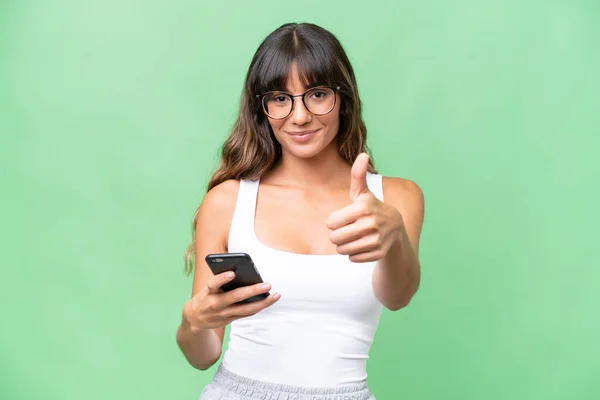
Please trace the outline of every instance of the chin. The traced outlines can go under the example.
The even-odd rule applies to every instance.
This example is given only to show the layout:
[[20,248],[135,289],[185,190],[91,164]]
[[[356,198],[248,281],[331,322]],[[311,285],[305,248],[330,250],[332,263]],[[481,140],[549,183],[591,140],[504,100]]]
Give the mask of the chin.
[[301,159],[309,159],[314,157],[321,153],[325,149],[319,145],[319,147],[313,146],[305,146],[289,145],[282,148],[283,152],[291,156]]

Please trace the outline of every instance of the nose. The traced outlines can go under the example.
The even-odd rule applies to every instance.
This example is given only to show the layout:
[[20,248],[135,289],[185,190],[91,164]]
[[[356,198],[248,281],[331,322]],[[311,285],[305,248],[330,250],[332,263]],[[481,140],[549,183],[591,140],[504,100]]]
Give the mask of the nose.
[[302,125],[306,124],[310,122],[312,118],[312,114],[307,110],[301,98],[297,97],[294,100],[294,105],[292,113],[290,117],[291,122],[297,125]]

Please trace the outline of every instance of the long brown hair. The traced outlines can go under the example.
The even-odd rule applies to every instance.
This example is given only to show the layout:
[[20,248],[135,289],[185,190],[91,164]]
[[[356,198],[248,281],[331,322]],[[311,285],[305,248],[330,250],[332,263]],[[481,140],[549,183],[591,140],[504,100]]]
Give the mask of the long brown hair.
[[[289,23],[283,25],[267,36],[258,48],[251,62],[245,80],[238,117],[228,138],[223,145],[220,164],[209,180],[207,191],[229,179],[241,179],[256,180],[275,166],[282,157],[281,147],[274,136],[268,120],[262,111],[262,107],[257,95],[270,91],[279,90],[285,91],[291,64],[295,62],[303,84],[307,87],[322,85],[335,87],[340,86],[341,101],[339,130],[336,137],[339,155],[351,165],[360,152],[369,152],[366,140],[367,129],[362,118],[362,107],[352,66],[341,44],[333,34],[319,26],[308,23]],[[189,275],[193,268],[194,261],[196,224],[199,210],[194,213],[192,225],[192,239],[185,253],[185,272]],[[376,172],[370,160],[369,171]]]

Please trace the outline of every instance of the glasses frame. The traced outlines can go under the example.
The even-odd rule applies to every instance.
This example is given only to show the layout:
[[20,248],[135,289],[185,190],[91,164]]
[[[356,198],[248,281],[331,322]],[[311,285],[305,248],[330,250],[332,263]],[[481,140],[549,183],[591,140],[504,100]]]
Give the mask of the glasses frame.
[[[293,98],[300,97],[304,106],[308,112],[316,116],[322,116],[330,113],[334,109],[337,102],[337,98],[336,94],[341,88],[341,86],[316,86],[307,90],[303,93],[298,95],[293,95],[289,93],[282,91],[271,91],[261,94],[257,94],[256,97],[260,101],[263,112],[270,118],[277,120],[285,119],[286,118],[293,113],[295,106],[295,102]],[[332,89],[334,96],[334,101],[331,109],[324,113],[314,113],[310,111],[306,104],[305,99],[305,95],[309,92],[319,88],[323,88]],[[277,118],[272,117],[267,111],[264,102],[264,98],[268,95],[273,93],[279,93],[283,95],[289,96],[292,100],[292,105],[289,113],[283,117]]]

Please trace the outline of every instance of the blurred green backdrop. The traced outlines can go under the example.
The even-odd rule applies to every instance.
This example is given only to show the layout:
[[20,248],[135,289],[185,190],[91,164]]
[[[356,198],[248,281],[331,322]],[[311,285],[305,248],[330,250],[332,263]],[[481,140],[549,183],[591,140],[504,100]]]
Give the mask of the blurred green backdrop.
[[158,1],[3,0],[0,4],[0,164],[2,240],[2,336],[0,342],[0,399],[196,399],[215,371],[200,372],[187,365],[174,340],[182,306],[189,296],[192,282],[183,276],[183,251],[190,237],[190,221],[236,113],[245,71],[260,40],[285,21],[311,21],[331,30],[342,41],[356,69],[375,161],[380,173],[414,179],[426,195],[426,218],[422,242],[423,285],[411,305],[398,313],[384,313],[369,362],[370,385],[378,399],[600,399],[600,270],[599,266],[600,142],[600,4],[596,1],[409,1],[330,2]]

